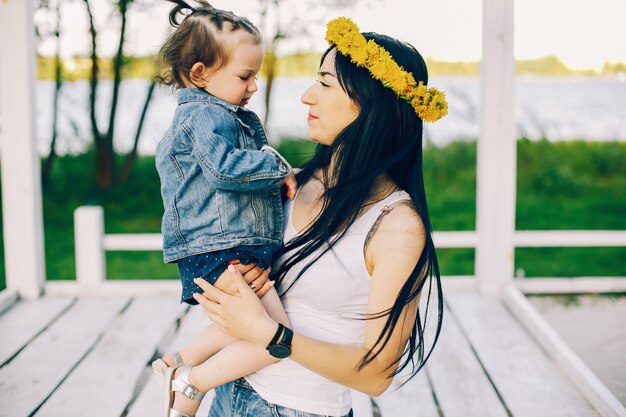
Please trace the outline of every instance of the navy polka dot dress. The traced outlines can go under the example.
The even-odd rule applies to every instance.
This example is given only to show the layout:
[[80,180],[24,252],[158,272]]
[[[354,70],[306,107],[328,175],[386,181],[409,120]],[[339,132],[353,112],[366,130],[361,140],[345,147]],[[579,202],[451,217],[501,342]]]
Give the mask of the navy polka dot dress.
[[234,248],[199,254],[183,258],[178,260],[178,265],[182,286],[181,303],[185,303],[197,306],[198,302],[191,296],[195,292],[203,293],[202,289],[193,282],[194,278],[200,277],[213,284],[228,266],[228,262],[237,259],[243,264],[256,263],[260,268],[264,270],[270,267],[275,254],[283,245],[266,245],[262,246],[239,246]]

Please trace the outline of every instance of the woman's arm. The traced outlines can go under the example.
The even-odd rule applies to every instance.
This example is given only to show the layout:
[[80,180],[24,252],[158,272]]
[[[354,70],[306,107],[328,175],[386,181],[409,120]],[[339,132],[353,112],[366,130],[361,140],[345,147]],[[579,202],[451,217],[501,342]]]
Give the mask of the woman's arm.
[[[291,359],[305,367],[331,380],[374,396],[379,395],[387,389],[391,382],[388,376],[396,367],[388,368],[403,352],[415,320],[418,299],[406,307],[388,343],[375,360],[359,371],[358,366],[363,356],[373,347],[384,326],[387,316],[366,321],[364,342],[362,346],[350,346],[324,342],[295,333],[293,337]],[[407,206],[398,206],[383,219],[368,248],[368,257],[372,271],[367,313],[374,314],[392,307],[399,291],[416,265],[425,242],[423,225],[413,209]],[[251,297],[251,292],[233,267],[235,281],[238,285],[241,297],[229,296],[207,285],[202,286],[206,296],[195,295],[211,319],[227,333],[266,346],[277,329],[277,323],[269,317],[256,297]]]

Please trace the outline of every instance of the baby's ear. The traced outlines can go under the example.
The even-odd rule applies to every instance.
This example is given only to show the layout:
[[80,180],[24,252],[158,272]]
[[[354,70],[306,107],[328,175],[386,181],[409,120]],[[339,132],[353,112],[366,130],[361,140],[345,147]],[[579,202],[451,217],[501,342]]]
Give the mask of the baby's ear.
[[196,62],[192,67],[189,73],[189,77],[191,82],[198,87],[204,88],[208,82],[209,78],[209,69],[201,62]]

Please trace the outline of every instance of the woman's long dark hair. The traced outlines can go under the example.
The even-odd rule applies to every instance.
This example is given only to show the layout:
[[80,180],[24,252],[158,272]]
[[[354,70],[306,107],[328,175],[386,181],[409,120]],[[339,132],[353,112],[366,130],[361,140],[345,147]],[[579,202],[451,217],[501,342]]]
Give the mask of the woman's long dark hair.
[[[423,123],[411,106],[369,74],[368,70],[351,63],[350,58],[336,52],[335,69],[341,87],[358,106],[360,111],[355,121],[345,128],[331,145],[318,145],[312,158],[296,176],[298,184],[305,184],[318,169],[328,168],[332,155],[334,167],[333,172],[325,172],[325,191],[323,195],[321,213],[302,235],[296,237],[286,244],[283,253],[294,251],[282,264],[274,275],[282,294],[286,293],[303,273],[324,253],[333,247],[362,211],[377,178],[385,173],[401,188],[407,192],[425,228],[425,245],[418,261],[390,309],[371,315],[367,319],[387,317],[385,325],[374,346],[362,359],[359,369],[372,362],[386,345],[405,308],[418,297],[428,280],[428,294],[422,323],[419,307],[405,351],[390,367],[398,365],[389,377],[394,376],[411,364],[411,378],[421,369],[429,357],[439,337],[443,315],[443,298],[438,263],[434,245],[424,186],[422,163],[422,143]],[[412,73],[416,81],[428,82],[427,67],[421,55],[410,45],[380,34],[364,33],[365,37],[383,46],[404,69]],[[437,319],[436,332],[431,349],[425,355],[424,330],[427,319],[433,281],[437,292]],[[288,271],[321,248],[322,250],[307,263],[292,281],[282,283]],[[333,48],[329,47],[321,62]]]

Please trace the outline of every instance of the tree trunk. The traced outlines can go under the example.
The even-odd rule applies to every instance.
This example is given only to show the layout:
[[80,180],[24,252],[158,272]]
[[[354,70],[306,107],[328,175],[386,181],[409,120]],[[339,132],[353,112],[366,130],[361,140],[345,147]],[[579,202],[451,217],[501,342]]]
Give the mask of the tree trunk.
[[97,150],[106,154],[97,158],[100,163],[106,165],[99,165],[98,169],[98,183],[105,188],[113,187],[115,175],[115,153],[113,144],[114,140],[116,113],[119,95],[121,80],[121,72],[124,64],[123,51],[127,18],[126,14],[127,10],[128,0],[119,0],[119,9],[121,17],[121,26],[117,52],[114,61],[114,76],[112,90],[112,98],[109,116],[109,121],[107,133],[103,138],[104,144]]
[[98,83],[98,71],[99,73],[97,50],[97,34],[94,23],[93,14],[90,5],[89,0],[84,0],[85,5],[87,10],[90,29],[91,45],[91,52],[90,56],[91,62],[90,85],[90,98],[89,102],[90,114],[90,120],[91,128],[95,143],[101,140],[101,135],[97,125],[97,122],[95,114],[95,108]]
[[156,86],[156,83],[153,79],[149,87],[135,135],[133,148],[126,158],[118,179],[119,183],[123,184],[126,183],[130,175],[137,153],[138,145],[146,115]]
[[266,87],[264,101],[265,99],[265,108],[266,110],[264,120],[264,125],[265,129],[269,137],[268,125],[270,110],[270,103],[273,84],[276,68],[276,59],[275,50],[273,49],[267,51],[265,55],[265,59],[264,63],[266,72]]
[[113,156],[109,149],[105,136],[100,131],[97,124],[96,115],[96,101],[98,85],[98,75],[99,69],[98,65],[97,44],[97,33],[89,0],[83,0],[88,14],[91,40],[91,52],[90,56],[91,60],[90,89],[90,121],[96,155],[96,184],[101,189],[106,189],[112,187],[112,164]]
[[52,136],[49,153],[44,163],[42,170],[42,188],[47,189],[49,184],[51,168],[56,156],[56,146],[58,126],[58,101],[62,84],[62,65],[60,55],[60,50],[61,46],[60,39],[60,22],[61,18],[60,9],[60,1],[57,1],[56,6],[56,28],[55,32],[56,42],[55,67],[55,91],[53,101],[53,117]]

